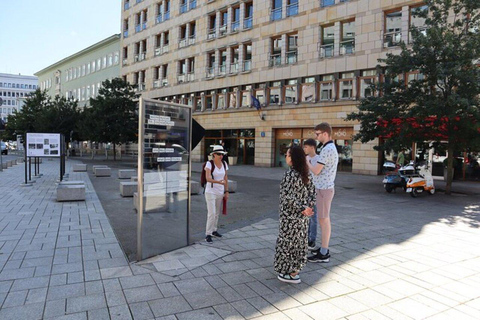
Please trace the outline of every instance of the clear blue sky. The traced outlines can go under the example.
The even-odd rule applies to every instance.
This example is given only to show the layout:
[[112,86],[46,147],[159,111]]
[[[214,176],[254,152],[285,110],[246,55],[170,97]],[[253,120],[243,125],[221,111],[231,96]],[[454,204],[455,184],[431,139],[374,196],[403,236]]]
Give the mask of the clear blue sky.
[[12,1],[2,0],[0,4],[0,73],[7,73],[27,75],[32,75],[36,72],[62,59],[112,35],[120,32],[121,0],[18,0]]

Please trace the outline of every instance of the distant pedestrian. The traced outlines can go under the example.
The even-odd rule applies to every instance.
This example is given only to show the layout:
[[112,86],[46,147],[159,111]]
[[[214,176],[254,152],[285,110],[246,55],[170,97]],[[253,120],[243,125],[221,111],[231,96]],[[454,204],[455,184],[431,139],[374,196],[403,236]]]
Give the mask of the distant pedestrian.
[[405,163],[405,158],[404,149],[401,149],[398,154],[397,157],[396,163],[399,167],[403,167]]
[[318,141],[323,143],[316,166],[313,166],[308,162],[309,169],[316,175],[318,175],[316,187],[316,205],[319,223],[321,230],[321,247],[313,251],[313,255],[308,257],[308,261],[313,262],[329,262],[330,257],[329,248],[329,243],[331,235],[331,228],[330,213],[331,205],[334,195],[334,182],[336,177],[338,162],[338,153],[332,138],[332,129],[329,123],[323,122],[315,127],[315,132]]
[[228,178],[227,173],[229,167],[222,158],[226,152],[224,150],[222,146],[216,145],[213,148],[212,155],[213,161],[207,161],[204,169],[206,181],[205,190],[205,197],[207,205],[206,242],[208,243],[212,243],[212,236],[220,238],[223,236],[217,231],[219,217],[220,213],[223,208],[223,197],[227,200],[229,195],[228,188]]
[[[318,163],[319,159],[319,155],[316,154],[317,142],[312,138],[306,140],[303,144],[303,149],[305,153],[307,160],[314,169],[316,165],[317,166],[321,166]],[[313,208],[314,214],[309,218],[308,235],[308,250],[314,250],[318,248],[316,248],[317,228],[318,224],[317,223],[317,210],[316,205]],[[310,170],[313,176],[313,182],[317,190],[318,181],[319,177],[318,175],[313,175],[313,172]]]
[[278,274],[278,280],[290,283],[300,283],[299,271],[305,266],[307,259],[307,245],[308,217],[313,214],[313,207],[315,203],[315,188],[312,182],[312,178],[307,167],[305,155],[301,147],[297,146],[291,146],[286,153],[286,162],[289,167],[284,176],[280,185],[279,228],[279,234],[277,239],[275,256],[274,269]]

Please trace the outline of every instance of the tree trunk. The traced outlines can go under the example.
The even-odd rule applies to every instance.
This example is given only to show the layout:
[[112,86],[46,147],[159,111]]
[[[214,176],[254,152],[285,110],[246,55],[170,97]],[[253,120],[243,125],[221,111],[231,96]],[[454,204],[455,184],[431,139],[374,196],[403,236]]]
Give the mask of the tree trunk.
[[447,168],[447,175],[446,190],[446,194],[449,195],[451,194],[451,189],[453,178],[453,167],[454,151],[453,147],[451,143],[449,143],[448,149]]
[[114,142],[113,145],[113,158],[114,156],[113,160],[116,161],[116,146]]

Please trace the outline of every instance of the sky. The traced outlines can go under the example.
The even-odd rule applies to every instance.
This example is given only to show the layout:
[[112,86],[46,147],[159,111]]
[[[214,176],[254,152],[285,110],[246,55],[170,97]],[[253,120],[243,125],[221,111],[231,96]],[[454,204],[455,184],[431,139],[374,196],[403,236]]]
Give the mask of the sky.
[[121,0],[0,0],[0,73],[31,75],[56,62],[102,40],[120,32],[121,21]]

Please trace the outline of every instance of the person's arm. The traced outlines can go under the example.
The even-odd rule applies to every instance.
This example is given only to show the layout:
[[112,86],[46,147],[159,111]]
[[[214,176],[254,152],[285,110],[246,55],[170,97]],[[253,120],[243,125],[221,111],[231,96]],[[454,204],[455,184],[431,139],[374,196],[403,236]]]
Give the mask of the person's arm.
[[225,181],[224,186],[224,197],[228,200],[229,195],[228,186],[228,176],[226,171],[225,170],[224,183]]
[[309,162],[307,162],[308,165],[311,172],[315,175],[319,175],[323,169],[324,165],[323,163],[318,163],[318,162],[313,165]]

